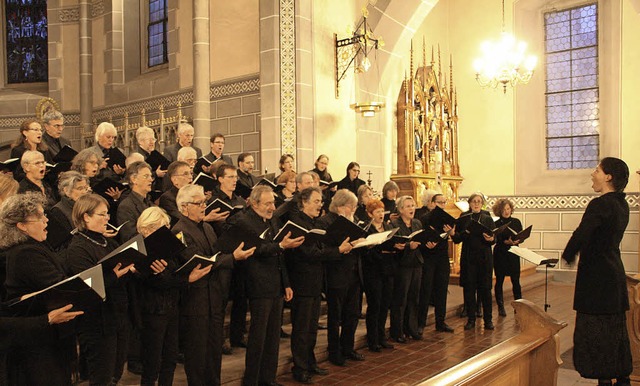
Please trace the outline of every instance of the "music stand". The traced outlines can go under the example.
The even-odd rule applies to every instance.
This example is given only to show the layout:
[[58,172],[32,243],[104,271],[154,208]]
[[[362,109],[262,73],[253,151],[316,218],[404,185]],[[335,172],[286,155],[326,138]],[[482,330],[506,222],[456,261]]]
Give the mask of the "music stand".
[[517,255],[527,261],[537,266],[544,265],[545,267],[545,288],[544,307],[544,311],[547,312],[547,309],[552,306],[548,303],[548,268],[553,267],[558,263],[559,259],[555,258],[547,258],[536,253],[526,248],[511,246],[508,251]]

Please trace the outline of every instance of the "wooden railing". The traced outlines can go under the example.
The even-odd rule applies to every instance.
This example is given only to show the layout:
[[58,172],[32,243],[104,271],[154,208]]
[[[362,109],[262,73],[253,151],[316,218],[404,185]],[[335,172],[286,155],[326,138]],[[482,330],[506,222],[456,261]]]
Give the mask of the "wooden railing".
[[514,386],[536,386],[540,385],[551,386],[556,385],[558,369],[562,362],[559,355],[559,344],[558,331],[567,326],[566,322],[554,320],[533,303],[523,298],[512,303],[516,313],[516,317],[521,333],[433,377],[418,384],[422,386],[466,385],[491,386],[505,385]]

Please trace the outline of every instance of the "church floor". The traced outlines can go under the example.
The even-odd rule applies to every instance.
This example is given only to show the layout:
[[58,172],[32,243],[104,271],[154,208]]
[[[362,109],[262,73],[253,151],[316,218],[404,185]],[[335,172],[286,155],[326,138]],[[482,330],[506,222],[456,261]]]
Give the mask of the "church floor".
[[[360,321],[356,339],[356,346],[367,359],[362,362],[348,361],[345,367],[335,366],[326,361],[326,331],[319,332],[316,354],[321,366],[329,370],[329,375],[313,377],[314,383],[318,385],[411,385],[425,379],[517,334],[518,330],[512,310],[507,317],[499,317],[494,303],[494,322],[496,329],[492,331],[482,329],[482,320],[478,318],[476,331],[464,331],[463,326],[466,321],[455,314],[458,307],[462,302],[462,292],[459,286],[450,286],[449,291],[447,323],[456,330],[453,334],[435,332],[430,308],[430,323],[425,330],[422,341],[410,341],[406,344],[395,344],[395,350],[384,350],[380,353],[373,353],[366,350],[364,320]],[[548,312],[554,319],[568,321],[568,326],[559,333],[561,354],[566,363],[561,366],[558,377],[558,386],[596,384],[596,381],[582,379],[574,370],[571,363],[571,353],[573,329],[575,314],[572,308],[574,286],[571,284],[549,281],[548,302],[551,306]],[[222,382],[227,385],[239,385],[244,368],[244,349],[234,348],[234,354],[223,358]],[[542,307],[544,303],[544,274],[539,273],[522,278],[524,297]],[[280,362],[278,382],[287,385],[298,385],[290,373],[290,348],[288,340],[282,339],[280,349]],[[176,370],[174,385],[187,385],[182,364]],[[139,377],[127,372],[119,385],[130,385],[139,384]],[[512,289],[508,280],[505,284],[505,297],[509,298]],[[285,325],[284,330],[290,332],[290,325]],[[322,317],[321,323],[326,323],[326,317]]]

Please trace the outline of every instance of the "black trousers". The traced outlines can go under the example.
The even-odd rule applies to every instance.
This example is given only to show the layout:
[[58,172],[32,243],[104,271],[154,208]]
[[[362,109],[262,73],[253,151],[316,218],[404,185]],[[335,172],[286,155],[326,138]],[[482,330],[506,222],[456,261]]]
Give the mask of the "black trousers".
[[418,325],[425,328],[428,315],[428,309],[432,298],[435,308],[435,317],[436,327],[444,323],[446,312],[446,305],[450,271],[449,257],[446,254],[441,256],[430,256],[426,258],[423,266],[419,304],[418,311]]
[[232,302],[230,314],[229,334],[230,344],[238,346],[243,339],[246,332],[246,317],[248,309],[248,299],[246,296],[246,270],[242,269],[234,269],[232,273],[231,286],[231,291],[230,295]]
[[327,325],[328,349],[330,355],[337,355],[352,352],[354,348],[355,335],[357,327],[360,310],[358,308],[358,297],[360,290],[360,283],[356,272],[354,272],[346,286],[339,288],[327,288],[328,321]]
[[[496,277],[495,292],[496,303],[500,306],[504,306],[503,286],[505,277],[509,275],[500,274],[496,273]],[[520,271],[513,272],[510,278],[512,284],[512,288],[514,300],[521,299],[522,297],[522,293],[520,281]]]
[[122,376],[124,370],[124,366],[127,361],[129,350],[129,343],[131,335],[131,329],[132,327],[128,312],[115,312],[115,322],[117,326],[116,331],[116,356],[113,374],[113,379],[118,382]]
[[481,300],[483,312],[483,318],[485,322],[492,322],[492,305],[491,286],[492,280],[491,275],[492,271],[485,261],[484,263],[469,264],[466,268],[465,278],[464,282],[465,284],[463,292],[465,306],[468,312],[468,320],[475,322],[476,317],[475,312],[477,306],[476,299],[476,291]]
[[395,339],[402,337],[406,334],[411,335],[417,335],[418,322],[417,313],[422,272],[422,267],[397,267],[394,279],[394,285],[393,298],[391,306],[391,315],[390,336]]
[[[65,338],[58,341],[43,342],[42,346],[23,348],[14,348],[6,354],[7,361],[8,381],[7,385],[59,385],[64,386],[71,385],[71,380],[72,368],[71,364],[73,355],[73,350],[75,350],[75,339],[71,338]],[[0,383],[2,380],[2,376],[0,376]],[[1,359],[5,359],[2,355]]]
[[78,339],[80,345],[81,355],[86,360],[90,385],[108,385],[112,384],[117,354],[117,334],[112,330],[104,333],[98,328],[92,330],[87,329],[79,332]]
[[291,335],[291,350],[294,364],[293,369],[294,374],[297,373],[307,372],[317,364],[314,352],[317,339],[318,322],[320,311],[320,296],[314,297],[298,296],[294,296],[291,302],[292,334]]
[[283,298],[279,296],[271,298],[255,298],[249,300],[251,319],[245,361],[245,371],[242,384],[245,386],[253,386],[262,383],[268,383],[275,382],[277,371],[281,322],[281,316],[283,305]]
[[155,385],[156,380],[160,386],[172,384],[178,355],[179,325],[179,317],[177,309],[169,313],[161,315],[153,314],[142,314],[143,327],[141,330],[142,347],[144,347],[144,354],[142,358],[143,371],[141,381],[141,385]]
[[386,340],[385,326],[391,303],[393,293],[394,281],[393,275],[386,274],[376,265],[363,264],[363,280],[364,288],[367,300],[366,323],[367,331],[367,342],[369,346],[376,346]]
[[226,299],[219,297],[212,300],[212,304],[204,306],[210,307],[208,314],[198,315],[181,315],[180,320],[181,335],[184,343],[185,371],[189,385],[220,385],[223,340],[224,306]]

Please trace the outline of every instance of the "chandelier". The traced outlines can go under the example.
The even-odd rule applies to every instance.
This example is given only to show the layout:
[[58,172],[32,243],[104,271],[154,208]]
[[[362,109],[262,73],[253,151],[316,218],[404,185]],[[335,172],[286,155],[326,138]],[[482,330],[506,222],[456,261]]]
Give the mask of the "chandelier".
[[498,41],[484,41],[481,46],[482,56],[474,61],[474,67],[476,74],[476,80],[483,87],[489,87],[496,88],[502,84],[504,93],[506,93],[507,85],[515,86],[519,83],[527,84],[531,79],[538,59],[532,55],[526,55],[527,44],[522,41],[517,41],[513,35],[505,32],[504,0],[502,0],[502,28],[501,39]]

